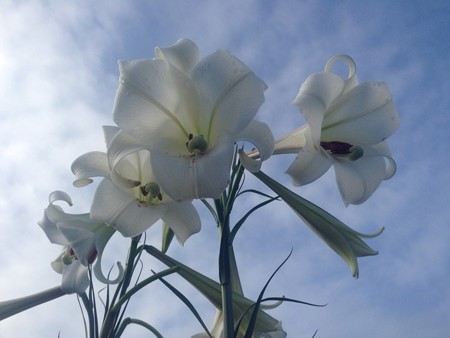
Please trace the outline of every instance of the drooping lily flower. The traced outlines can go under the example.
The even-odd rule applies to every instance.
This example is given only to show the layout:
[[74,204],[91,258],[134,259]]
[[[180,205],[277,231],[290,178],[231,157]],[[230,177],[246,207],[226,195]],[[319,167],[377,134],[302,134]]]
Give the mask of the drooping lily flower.
[[[223,336],[222,290],[219,283],[207,277],[166,255],[155,248],[150,246],[146,246],[146,251],[165,264],[170,267],[179,266],[178,274],[193,286],[207,298],[217,309],[216,314],[212,328],[210,332],[213,338],[222,338]],[[239,329],[238,338],[243,338],[247,328],[251,317],[253,306],[255,302],[247,298],[243,294],[237,271],[235,259],[233,254],[231,264],[232,264],[233,284],[233,314],[236,324],[245,312]],[[277,303],[276,305],[268,306],[263,306],[258,310],[258,314],[252,338],[258,338],[262,337],[269,338],[286,338],[286,333],[282,328],[281,322],[272,317],[264,311],[261,308],[273,308],[282,303]],[[210,336],[204,332],[193,336],[192,338],[207,338]]]
[[115,127],[104,127],[108,153],[96,152],[86,153],[75,160],[72,165],[72,170],[77,178],[74,183],[75,186],[82,186],[92,182],[92,177],[104,177],[97,188],[91,208],[90,215],[92,219],[111,225],[126,237],[133,237],[142,233],[159,220],[163,220],[174,232],[179,242],[183,244],[188,237],[200,230],[201,226],[201,220],[195,208],[190,201],[177,202],[170,198],[160,186],[153,173],[150,161],[150,152],[134,138]]
[[[394,175],[396,166],[385,140],[399,127],[399,119],[392,99],[392,95],[385,83],[372,81],[358,84],[355,62],[347,55],[338,55],[328,61],[324,72],[315,74],[306,79],[293,103],[298,107],[308,123],[276,141],[274,154],[297,153],[297,157],[287,170],[295,185],[305,185],[321,177],[333,164],[339,189],[345,204],[361,204],[369,198],[383,180],[389,179]],[[330,72],[336,61],[344,61],[348,67],[348,79],[343,79]]]
[[119,62],[120,72],[120,82],[113,111],[114,120],[120,128],[138,140],[150,150],[150,161],[154,175],[161,188],[172,199],[178,201],[190,200],[196,198],[217,198],[228,184],[234,149],[235,141],[247,141],[252,143],[259,149],[261,161],[271,156],[273,148],[273,136],[266,124],[252,120],[264,99],[265,83],[261,80],[238,59],[225,50],[219,50],[199,61],[199,50],[196,44],[184,38],[168,48],[155,48],[156,58],[152,59]]
[[45,210],[43,218],[38,223],[52,243],[61,245],[64,247],[63,251],[52,264],[53,269],[62,275],[62,283],[61,288],[64,293],[75,293],[82,294],[89,285],[88,267],[96,261],[94,272],[97,278],[104,283],[116,283],[121,280],[123,273],[123,269],[118,262],[119,274],[115,280],[108,280],[103,274],[101,268],[101,260],[103,251],[108,241],[115,232],[115,229],[105,224],[94,221],[89,217],[89,214],[69,214],[64,212],[60,206],[54,204],[54,202],[63,201],[67,203],[71,206],[72,202],[69,195],[61,191],[55,191],[50,194],[49,198],[50,202],[49,206]]

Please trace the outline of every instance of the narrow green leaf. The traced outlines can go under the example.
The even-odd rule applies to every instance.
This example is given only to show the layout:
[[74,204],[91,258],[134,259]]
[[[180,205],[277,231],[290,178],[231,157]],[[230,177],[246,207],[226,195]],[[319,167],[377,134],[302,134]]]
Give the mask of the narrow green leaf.
[[174,237],[174,232],[164,221],[163,225],[162,234],[162,242],[161,251],[164,253],[166,253]]

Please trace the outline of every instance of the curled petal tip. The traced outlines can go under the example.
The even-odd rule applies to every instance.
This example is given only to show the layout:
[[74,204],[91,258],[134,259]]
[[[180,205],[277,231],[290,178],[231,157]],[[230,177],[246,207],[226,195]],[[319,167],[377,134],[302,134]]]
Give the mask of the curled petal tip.
[[238,152],[241,164],[244,166],[245,170],[246,169],[252,173],[256,173],[260,171],[262,163],[260,160],[258,160],[251,158],[241,149],[240,148]]

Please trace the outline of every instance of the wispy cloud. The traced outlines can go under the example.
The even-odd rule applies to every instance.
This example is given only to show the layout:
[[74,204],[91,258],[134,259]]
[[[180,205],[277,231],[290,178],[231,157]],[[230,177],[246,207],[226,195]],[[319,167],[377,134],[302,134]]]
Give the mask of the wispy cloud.
[[[10,1],[0,4],[3,15],[0,32],[0,162],[0,225],[3,232],[0,237],[1,299],[23,296],[58,284],[61,277],[51,270],[50,263],[58,254],[58,249],[49,243],[37,225],[52,190],[61,189],[70,193],[76,202],[71,213],[88,211],[93,189],[73,189],[70,165],[74,157],[91,150],[105,150],[100,125],[112,123],[111,112],[118,80],[117,59],[152,57],[154,46],[168,46],[181,37],[190,37],[198,43],[203,56],[221,47],[231,50],[269,84],[266,101],[257,117],[271,124],[277,137],[304,122],[300,113],[290,104],[303,80],[309,75],[322,70],[327,59],[337,53],[350,53],[357,63],[360,80],[385,80],[390,86],[402,120],[402,127],[392,139],[392,149],[398,162],[398,175],[383,185],[365,205],[343,209],[331,171],[315,185],[294,189],[361,231],[370,232],[386,225],[386,233],[372,241],[381,255],[362,260],[360,280],[353,280],[345,265],[287,208],[277,206],[277,214],[269,207],[255,213],[237,236],[239,264],[243,266],[244,290],[254,297],[264,282],[261,278],[270,274],[292,246],[295,252],[268,290],[277,295],[284,294],[307,301],[330,303],[322,310],[283,304],[275,313],[291,336],[311,336],[317,328],[320,336],[411,337],[446,335],[445,315],[448,304],[443,295],[448,294],[449,260],[447,250],[449,244],[448,167],[449,86],[445,70],[449,68],[448,58],[443,52],[448,43],[444,30],[448,26],[438,5],[409,6],[407,2],[392,3],[351,4],[322,1],[299,2],[292,0],[280,3],[253,1],[212,1],[201,4],[196,1],[138,1],[128,5],[104,1],[93,2]],[[83,334],[75,297],[67,297],[1,322],[0,331],[4,337],[56,335],[60,329],[63,337],[78,337]],[[215,278],[216,272],[217,235],[214,224],[207,221],[201,233],[189,240],[184,248],[173,247],[171,253]],[[152,313],[145,299],[137,301],[132,310],[150,321],[161,324],[168,336],[184,336],[200,331],[193,318],[174,324],[166,320],[171,311],[189,316],[183,305],[162,287],[156,286],[170,306]],[[289,178],[283,174],[290,159],[274,158],[264,165],[264,169],[288,186]],[[172,278],[206,314],[206,321],[214,314],[207,302],[188,286]],[[119,240],[111,244],[114,252],[126,254],[127,242]],[[149,238],[157,244],[159,240],[158,228],[149,231]],[[242,199],[243,207],[254,203],[254,199]],[[203,248],[208,254],[198,255],[198,248]]]

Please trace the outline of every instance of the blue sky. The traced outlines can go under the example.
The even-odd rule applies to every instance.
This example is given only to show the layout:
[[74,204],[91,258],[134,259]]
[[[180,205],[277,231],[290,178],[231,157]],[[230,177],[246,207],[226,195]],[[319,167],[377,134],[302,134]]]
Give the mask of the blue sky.
[[[360,259],[360,278],[355,281],[346,265],[282,203],[256,212],[237,236],[236,251],[246,295],[255,298],[271,273],[293,248],[293,256],[270,284],[267,295],[283,295],[314,303],[328,303],[324,309],[285,304],[270,313],[282,322],[288,337],[311,337],[318,328],[318,337],[443,337],[449,335],[450,295],[450,213],[448,205],[450,183],[448,133],[450,126],[449,1],[355,1],[128,1],[4,1],[0,5],[2,16],[0,27],[0,230],[0,300],[24,296],[60,284],[60,277],[50,268],[50,263],[59,253],[59,248],[49,243],[37,224],[52,190],[64,190],[72,196],[75,204],[70,213],[88,211],[93,188],[76,190],[72,185],[71,162],[86,151],[104,149],[101,126],[112,124],[111,112],[118,81],[117,59],[136,59],[152,57],[155,46],[168,46],[184,36],[198,43],[203,57],[219,48],[229,49],[267,83],[266,102],[258,112],[258,119],[269,124],[278,137],[304,122],[299,112],[291,103],[304,79],[310,74],[321,71],[329,58],[336,54],[350,54],[356,62],[360,81],[377,80],[388,82],[401,119],[401,128],[388,140],[399,169],[395,177],[383,184],[365,204],[345,208],[339,197],[332,170],[314,184],[294,190],[316,203],[359,231],[374,232],[384,225],[385,233],[368,243],[381,252],[378,256]],[[75,296],[69,296],[0,322],[0,337],[79,337],[83,335],[82,320]],[[154,324],[167,337],[187,337],[202,330],[179,300],[162,287],[154,285],[130,306],[130,314]],[[170,254],[213,278],[216,274],[217,235],[212,220],[205,214],[202,232],[190,238],[183,249],[174,243]],[[212,321],[214,309],[190,287],[176,278],[171,279],[198,307],[208,324]],[[263,169],[284,184],[290,185],[290,179],[283,173],[292,158],[271,158]],[[116,237],[107,248],[110,264],[125,257],[128,241]],[[149,242],[158,243],[160,227],[155,225],[148,233]],[[125,337],[144,337],[142,329],[134,328],[126,332]],[[255,202],[249,199],[242,203],[241,213]],[[157,262],[147,260],[148,269],[158,267]],[[248,185],[257,183],[248,176]]]

